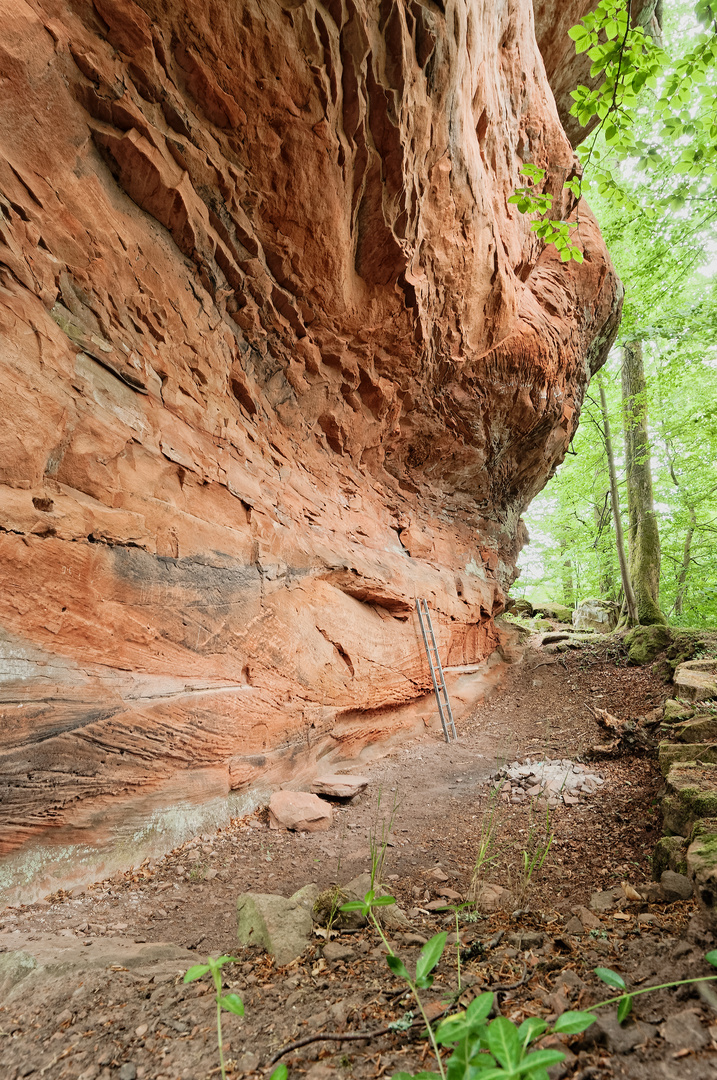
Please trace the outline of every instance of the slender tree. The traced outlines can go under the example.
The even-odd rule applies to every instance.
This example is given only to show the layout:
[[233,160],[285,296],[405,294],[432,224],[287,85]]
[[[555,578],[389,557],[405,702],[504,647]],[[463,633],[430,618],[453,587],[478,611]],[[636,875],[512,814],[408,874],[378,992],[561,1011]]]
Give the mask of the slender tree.
[[637,604],[632,584],[625,553],[622,523],[620,512],[618,488],[609,416],[602,377],[599,374],[598,379],[603,426],[603,434],[608,464],[612,509],[615,528],[616,543],[628,621],[630,625],[634,625],[638,620]]
[[647,426],[647,391],[644,371],[642,341],[635,340],[625,343],[623,350],[622,375],[622,387],[628,510],[628,522],[629,572],[636,603],[638,622],[643,625],[667,623],[659,605],[660,561],[661,557],[659,531],[654,508],[649,441]]

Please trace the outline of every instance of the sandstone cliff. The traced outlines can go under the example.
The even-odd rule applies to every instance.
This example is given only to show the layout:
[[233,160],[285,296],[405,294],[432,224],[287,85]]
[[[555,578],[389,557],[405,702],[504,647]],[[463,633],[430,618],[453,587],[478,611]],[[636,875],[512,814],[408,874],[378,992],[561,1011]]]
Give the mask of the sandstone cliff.
[[561,265],[507,200],[527,159],[546,167],[559,206],[563,181],[576,167],[536,45],[531,0],[237,0],[0,0],[0,324],[3,418],[0,440],[0,629],[2,645],[0,843],[8,876],[41,872],[43,843],[74,861],[106,843],[120,820],[155,823],[163,806],[244,790],[279,754],[286,770],[308,742],[351,754],[352,742],[369,737],[378,713],[425,693],[430,681],[412,614],[415,595],[426,595],[435,610],[445,661],[475,663],[496,648],[495,625],[523,538],[519,515],[561,460],[576,425],[586,381],[605,356],[619,317],[619,286],[589,209],[581,208],[584,264]]

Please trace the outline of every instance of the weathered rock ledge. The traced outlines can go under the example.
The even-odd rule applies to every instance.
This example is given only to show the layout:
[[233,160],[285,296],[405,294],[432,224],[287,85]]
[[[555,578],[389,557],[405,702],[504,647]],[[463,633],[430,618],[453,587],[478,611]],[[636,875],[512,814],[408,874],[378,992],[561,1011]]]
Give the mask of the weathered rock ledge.
[[3,125],[0,134],[0,323],[3,425],[0,431],[0,610],[3,720],[0,735],[0,854],[31,852],[21,873],[35,876],[52,853],[75,861],[106,847],[130,804],[145,829],[162,831],[169,804],[192,806],[254,785],[277,751],[287,774],[308,743],[329,738],[345,759],[370,738],[378,713],[424,694],[431,683],[412,613],[416,594],[430,599],[445,661],[458,666],[480,662],[499,642],[492,615],[501,610],[524,534],[519,515],[562,458],[577,423],[586,380],[602,361],[617,327],[620,289],[593,218],[581,208],[584,265],[562,266],[507,201],[526,159],[544,166],[560,207],[563,181],[576,168],[537,49],[530,1],[455,3],[291,0],[196,5],[179,0],[0,0]]

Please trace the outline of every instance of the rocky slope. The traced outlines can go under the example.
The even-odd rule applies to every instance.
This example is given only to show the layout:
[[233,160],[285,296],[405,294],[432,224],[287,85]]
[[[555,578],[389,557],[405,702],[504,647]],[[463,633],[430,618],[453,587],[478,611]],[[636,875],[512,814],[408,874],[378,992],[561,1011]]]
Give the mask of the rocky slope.
[[275,0],[194,4],[181,0],[0,0],[3,119],[0,135],[0,321],[3,425],[0,429],[0,609],[3,721],[0,731],[0,889],[31,876],[44,884],[112,848],[170,829],[165,807],[191,808],[248,788],[271,768],[284,777],[317,752],[347,757],[391,723],[389,709],[424,693],[430,682],[412,612],[415,595],[426,595],[435,611],[444,660],[460,665],[484,659],[498,644],[492,614],[501,609],[524,533],[518,516],[566,453],[590,372],[602,362],[619,320],[619,286],[589,209],[580,208],[585,263],[562,266],[507,201],[526,159],[548,168],[548,187],[567,214],[561,186],[575,166],[535,40],[531,0],[430,2]]

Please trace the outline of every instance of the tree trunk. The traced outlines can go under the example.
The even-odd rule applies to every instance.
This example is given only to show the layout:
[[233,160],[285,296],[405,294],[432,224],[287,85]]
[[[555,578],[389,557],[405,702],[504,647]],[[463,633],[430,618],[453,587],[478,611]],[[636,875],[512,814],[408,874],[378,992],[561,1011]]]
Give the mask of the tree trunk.
[[605,393],[601,377],[598,376],[604,436],[610,484],[612,512],[615,526],[616,542],[623,589],[627,611],[627,620],[630,625],[635,625],[637,621],[637,608],[630,578],[624,546],[622,523],[620,515],[619,500],[610,425]]
[[630,576],[637,606],[638,622],[643,625],[666,623],[666,619],[659,606],[659,589],[661,553],[658,527],[653,502],[652,481],[650,467],[650,449],[647,428],[647,402],[641,341],[625,343],[623,350],[622,379],[622,398],[624,422],[628,506],[628,539]]
[[611,500],[610,488],[603,492],[602,499],[593,503],[593,513],[595,525],[595,538],[594,547],[598,570],[599,596],[615,601],[617,592],[614,562],[612,555],[612,538],[610,534]]
[[689,506],[690,522],[685,539],[683,551],[683,560],[678,577],[677,590],[674,608],[675,614],[680,617],[683,613],[684,599],[686,590],[687,580],[691,559],[691,546],[696,524],[696,513],[694,507]]
[[563,601],[566,606],[573,608],[575,601],[575,590],[574,586],[572,561],[564,542],[560,544],[561,558],[561,572]]

